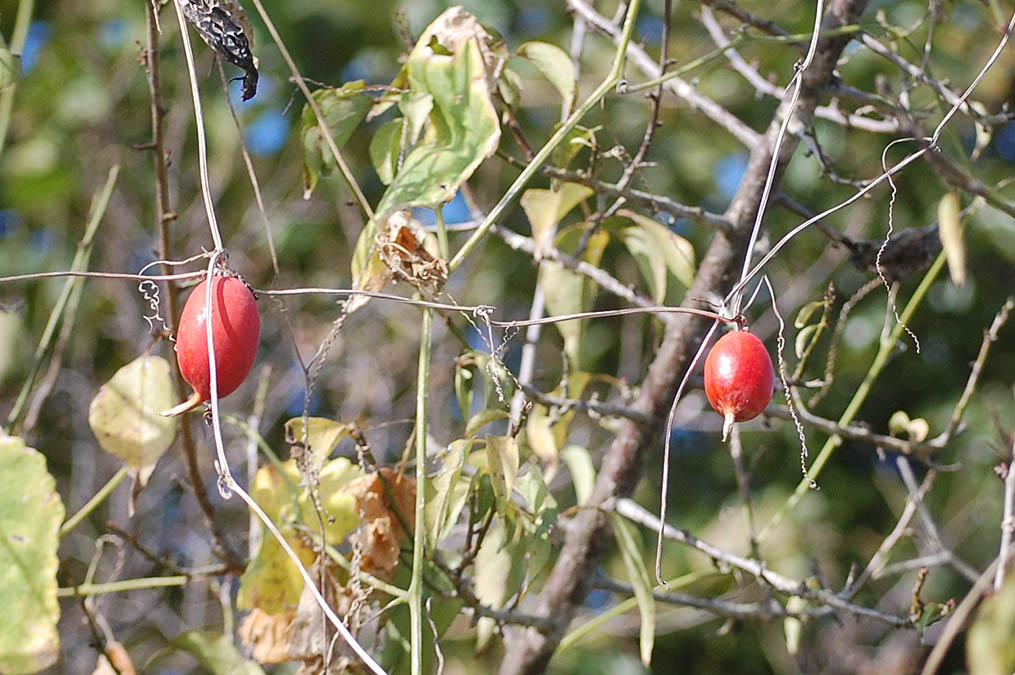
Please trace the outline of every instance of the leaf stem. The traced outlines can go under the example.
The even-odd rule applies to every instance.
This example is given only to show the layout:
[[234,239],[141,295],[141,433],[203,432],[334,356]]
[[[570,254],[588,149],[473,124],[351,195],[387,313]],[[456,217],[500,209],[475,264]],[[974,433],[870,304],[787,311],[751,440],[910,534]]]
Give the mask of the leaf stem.
[[123,480],[127,476],[129,472],[126,466],[122,466],[91,499],[61,525],[58,534],[61,538],[72,530],[104,501]]
[[181,586],[185,585],[193,577],[186,575],[178,575],[174,576],[138,578],[121,580],[113,582],[93,584],[82,584],[78,586],[57,589],[57,598],[70,598],[78,596],[86,596],[149,589],[162,587]]

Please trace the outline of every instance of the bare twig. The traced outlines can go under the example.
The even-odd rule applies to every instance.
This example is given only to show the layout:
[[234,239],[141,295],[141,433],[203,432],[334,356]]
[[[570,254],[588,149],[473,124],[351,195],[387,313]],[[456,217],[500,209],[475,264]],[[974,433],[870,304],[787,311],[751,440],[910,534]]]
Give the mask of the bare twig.
[[[734,568],[745,572],[768,584],[778,592],[814,600],[850,614],[872,618],[895,627],[907,627],[911,625],[909,619],[850,603],[840,595],[824,589],[813,589],[802,581],[798,581],[769,570],[764,562],[732,554],[702,540],[687,531],[666,525],[660,530],[660,521],[656,516],[629,499],[619,499],[612,503],[613,510],[627,518],[644,526],[655,532],[661,531],[666,538],[694,548],[708,556],[722,567]],[[608,502],[603,508],[611,508]]]

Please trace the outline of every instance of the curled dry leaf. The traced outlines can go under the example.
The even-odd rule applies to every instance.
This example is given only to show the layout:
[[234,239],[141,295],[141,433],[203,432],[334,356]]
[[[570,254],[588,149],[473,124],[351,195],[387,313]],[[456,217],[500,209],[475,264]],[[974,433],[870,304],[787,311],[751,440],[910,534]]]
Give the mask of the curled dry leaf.
[[270,614],[260,609],[255,607],[243,620],[239,628],[239,635],[244,645],[251,650],[251,657],[262,664],[271,664],[282,663],[290,660],[288,652],[288,638],[289,628],[295,616],[295,611],[285,611],[275,614]]
[[[288,628],[287,645],[289,659],[303,662],[297,675],[340,674],[360,671],[348,669],[359,662],[343,639],[334,640],[335,630],[327,621],[313,593],[304,587],[296,614]],[[329,605],[344,619],[354,633],[357,629],[356,619],[348,616],[353,604],[353,597],[350,590],[337,582],[330,566],[324,572],[322,581],[321,566],[316,564],[311,572]]]
[[353,536],[355,543],[362,548],[362,569],[372,574],[387,577],[398,564],[399,542],[408,535],[406,528],[412,528],[415,505],[415,481],[388,468],[383,468],[378,472],[368,475],[351,482],[344,490],[355,498],[362,525]]

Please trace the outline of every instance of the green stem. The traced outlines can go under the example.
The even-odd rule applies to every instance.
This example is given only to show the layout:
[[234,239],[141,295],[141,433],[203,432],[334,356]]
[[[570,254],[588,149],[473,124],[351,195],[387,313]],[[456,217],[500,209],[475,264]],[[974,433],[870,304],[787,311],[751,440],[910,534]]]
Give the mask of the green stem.
[[[20,0],[13,30],[9,46],[10,53],[20,55],[23,51],[34,7],[34,0]],[[10,84],[0,97],[0,156],[2,156],[6,139],[6,135],[9,125],[17,83],[15,81]]]
[[450,257],[450,250],[446,225],[443,214],[443,206],[438,206],[434,211],[437,230],[437,235],[439,251],[441,256],[445,261]]
[[99,505],[106,499],[109,495],[129,473],[127,467],[123,466],[117,473],[112,476],[102,488],[82,507],[62,524],[58,533],[61,538],[71,531]]
[[[888,336],[882,339],[877,353],[864,379],[838,421],[838,426],[847,426],[853,421],[866,399],[874,382],[882,372],[899,338],[941,270],[945,261],[945,254],[941,252],[930,267]],[[842,436],[833,435],[828,438],[807,474],[797,486],[794,492],[773,516],[760,533],[757,539],[760,544],[774,531],[790,509],[794,508],[818,477],[834,451],[842,442]]]
[[[573,646],[583,638],[610,620],[637,608],[637,598],[632,596],[597,615],[569,633],[562,639],[556,653],[557,655]],[[671,590],[685,586],[707,576],[715,574],[711,572],[696,572],[683,575],[667,583],[666,587]]]
[[554,150],[566,137],[586,114],[600,102],[620,81],[628,45],[632,35],[641,0],[630,0],[624,25],[612,67],[606,78],[596,89],[538,151],[476,230],[457,252],[448,265],[449,273],[453,272],[482,240],[509,205],[522,190],[531,178],[538,172]]
[[57,589],[57,598],[67,598],[147,589],[185,585],[192,578],[185,575],[175,576],[140,578],[122,580],[114,582],[95,584],[82,584],[76,587],[62,588]]
[[[65,282],[57,301],[50,315],[34,355],[28,374],[15,403],[7,418],[7,426],[13,433],[22,420],[30,396],[44,360],[52,345],[53,339],[59,329],[73,291],[77,285],[84,283],[81,277],[69,277]],[[107,207],[118,176],[119,164],[110,169],[104,188],[95,203],[90,220],[86,227],[86,231],[79,243],[70,270],[76,272],[83,271],[87,268],[93,247],[95,233]]]
[[422,670],[423,620],[423,604],[422,600],[423,582],[422,573],[424,552],[425,508],[425,492],[424,487],[427,450],[428,393],[433,319],[433,310],[427,307],[422,314],[421,335],[416,394],[415,457],[416,489],[411,580],[406,593],[409,606],[411,639],[410,650],[411,675],[420,675]]

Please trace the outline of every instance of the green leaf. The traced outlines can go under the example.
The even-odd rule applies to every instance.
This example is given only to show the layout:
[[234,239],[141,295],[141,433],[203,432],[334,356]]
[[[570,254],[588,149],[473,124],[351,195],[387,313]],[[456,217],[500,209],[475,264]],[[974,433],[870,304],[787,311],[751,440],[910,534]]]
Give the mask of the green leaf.
[[[302,477],[294,459],[281,464],[282,472],[274,466],[265,466],[258,470],[250,489],[251,495],[281,531],[305,566],[314,561],[315,553],[298,534],[292,523],[299,523],[318,533],[320,526],[311,500],[301,485]],[[303,582],[294,563],[267,529],[262,526],[261,543],[258,552],[241,577],[236,606],[241,609],[258,608],[271,615],[298,607]],[[338,458],[325,463],[320,471],[319,494],[326,540],[336,546],[360,523],[354,498],[342,489],[362,473],[347,458]]]
[[587,449],[580,446],[572,445],[565,448],[561,454],[571,474],[573,484],[576,494],[576,504],[585,504],[591,496],[596,478],[596,472],[590,455]]
[[[474,584],[476,597],[482,604],[495,609],[503,608],[507,600],[517,592],[525,576],[525,567],[524,550],[508,535],[503,523],[498,520],[491,527],[483,540],[475,559],[475,569]],[[476,650],[481,651],[486,647],[496,625],[491,618],[483,617],[477,623],[477,635]]]
[[404,122],[403,118],[397,118],[386,122],[379,127],[372,138],[369,147],[369,154],[371,162],[381,181],[386,185],[392,182],[397,171],[398,160],[401,148],[403,126]]
[[[545,295],[548,316],[557,316],[581,312],[591,307],[596,296],[596,286],[586,278],[567,269],[556,263],[546,261],[540,267],[539,276]],[[553,324],[564,339],[564,349],[573,368],[580,371],[580,351],[584,320],[572,320]],[[598,265],[609,239],[608,232],[600,231],[590,237],[581,259],[594,266]],[[557,239],[557,247],[563,251],[574,250],[581,234],[575,229],[560,235]]]
[[636,539],[636,534],[632,525],[616,514],[611,514],[610,519],[627,572],[634,591],[641,619],[640,632],[640,650],[642,663],[647,669],[650,665],[654,641],[656,612],[655,601],[652,595],[652,583],[642,555],[641,548]]
[[206,672],[215,675],[263,675],[263,671],[259,665],[252,661],[245,659],[230,639],[225,635],[211,631],[189,631],[176,636],[169,642],[174,648],[193,654]]
[[519,467],[519,447],[516,439],[512,437],[487,435],[486,440],[486,449],[490,474],[500,513],[505,513],[513,490]]
[[419,139],[433,109],[433,96],[429,93],[421,91],[411,90],[402,94],[399,101],[399,107],[408,125],[408,132],[405,139],[407,146],[415,145]]
[[674,233],[667,227],[645,216],[622,208],[617,214],[632,221],[636,226],[619,229],[618,235],[635,259],[649,287],[649,293],[655,302],[662,303],[665,299],[669,277],[675,278],[685,287],[690,287],[694,280],[695,266],[693,245],[686,239]]
[[823,309],[826,303],[823,301],[813,301],[805,304],[801,307],[796,316],[794,322],[795,328],[799,329],[807,325],[810,319],[816,311]]
[[[798,655],[801,634],[802,630],[802,621],[798,618],[794,616],[790,616],[784,619],[783,624],[786,648],[789,654],[794,656]],[[796,613],[801,612],[807,607],[807,601],[799,596],[791,596],[786,603],[786,611]]]
[[408,206],[436,208],[454,197],[460,185],[469,178],[482,161],[493,154],[499,144],[500,130],[498,118],[492,102],[485,64],[476,39],[471,39],[464,42],[453,56],[438,54],[418,44],[410,56],[407,65],[408,84],[417,101],[428,94],[432,99],[432,108],[421,141],[407,153],[400,169],[379,203],[376,212],[382,218],[392,210]]
[[544,247],[551,242],[558,224],[574,207],[595,193],[591,188],[573,183],[563,183],[557,190],[541,189],[530,189],[525,191],[520,199],[520,203],[529,221],[534,239],[538,247]]
[[794,347],[797,358],[801,358],[810,344],[816,337],[816,333],[820,327],[820,324],[812,324],[804,327],[797,333]]
[[143,486],[158,460],[172,444],[176,430],[176,420],[158,415],[174,405],[169,363],[163,358],[146,354],[119,369],[109,381],[100,387],[89,408],[88,423],[103,450],[122,460]]
[[938,209],[939,235],[946,258],[952,282],[957,286],[963,286],[966,276],[966,250],[962,232],[960,205],[958,193],[951,192],[944,195],[939,202]]
[[[365,116],[374,102],[365,94],[365,81],[346,82],[342,87],[319,89],[312,94],[321,112],[325,123],[339,149],[346,143]],[[309,198],[321,175],[329,175],[339,169],[336,160],[323,134],[317,119],[309,104],[305,104],[302,113],[301,139],[303,154],[304,198]]]
[[[350,434],[353,429],[352,425],[339,422],[330,419],[318,417],[309,417],[307,421],[306,441],[315,468],[319,471],[325,462],[341,440]],[[304,440],[304,427],[302,417],[289,419],[285,424],[286,442],[303,444]]]
[[530,62],[557,90],[561,96],[565,107],[568,111],[574,106],[577,88],[571,57],[562,49],[555,45],[538,41],[523,43],[518,49],[516,54]]
[[966,659],[971,675],[1011,675],[1015,670],[1015,589],[1015,573],[1009,572],[999,592],[983,601],[969,630],[966,645]]
[[484,427],[493,422],[511,417],[509,412],[501,408],[487,408],[478,412],[470,418],[466,426],[465,437],[472,437]]
[[65,514],[53,477],[48,473],[44,456],[17,437],[9,437],[0,432],[0,521],[0,605],[4,619],[0,624],[0,673],[34,673],[55,664],[60,652],[57,623],[61,615],[57,599],[58,531]]
[[18,80],[20,76],[21,66],[20,58],[10,52],[2,35],[0,35],[0,94],[4,91]]
[[472,446],[473,440],[458,439],[450,444],[444,456],[444,464],[436,476],[427,479],[425,483],[426,495],[425,517],[427,537],[427,545],[430,550],[435,550],[457,521],[466,503],[470,492],[471,478],[462,474],[465,458]]

